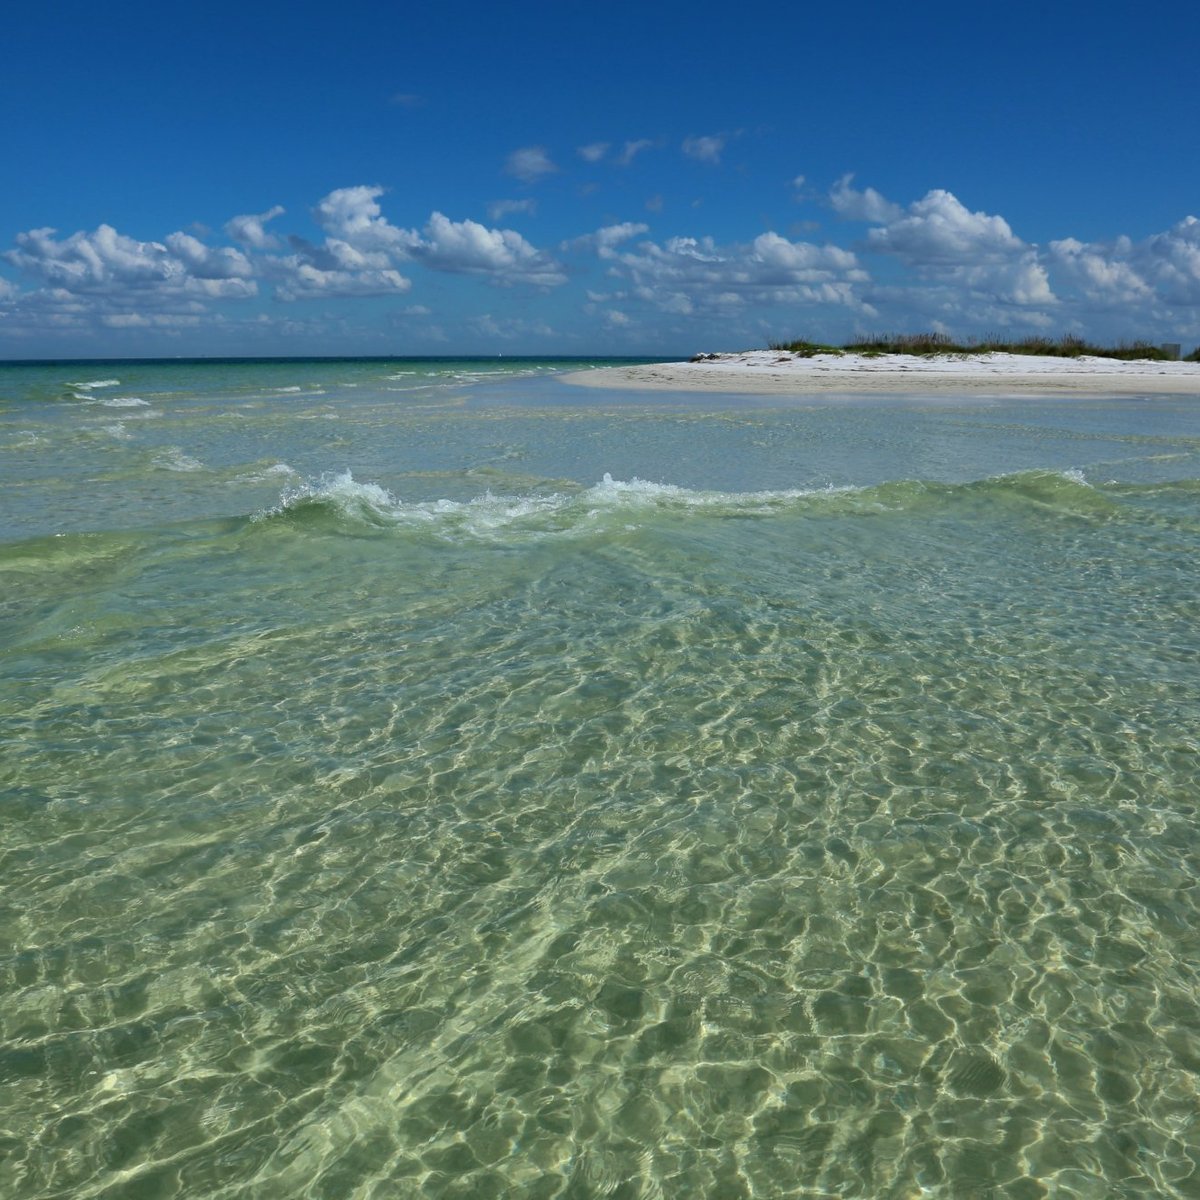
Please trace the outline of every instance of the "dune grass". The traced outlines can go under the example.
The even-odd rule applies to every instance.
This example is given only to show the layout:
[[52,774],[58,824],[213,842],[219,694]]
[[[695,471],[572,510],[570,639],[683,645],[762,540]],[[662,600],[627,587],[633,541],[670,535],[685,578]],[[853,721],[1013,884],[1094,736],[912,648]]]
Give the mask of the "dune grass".
[[[1170,356],[1158,346],[1142,340],[1124,341],[1113,346],[1098,346],[1074,335],[1064,335],[1058,338],[1033,336],[1012,340],[991,336],[957,343],[947,335],[935,332],[920,333],[868,335],[837,346],[801,339],[768,343],[770,349],[803,357],[826,353],[840,354],[849,352],[868,355],[903,354],[926,356],[964,354],[1002,353],[1076,358],[1083,355],[1128,360],[1170,361]],[[1199,349],[1187,357],[1185,361],[1200,361]]]

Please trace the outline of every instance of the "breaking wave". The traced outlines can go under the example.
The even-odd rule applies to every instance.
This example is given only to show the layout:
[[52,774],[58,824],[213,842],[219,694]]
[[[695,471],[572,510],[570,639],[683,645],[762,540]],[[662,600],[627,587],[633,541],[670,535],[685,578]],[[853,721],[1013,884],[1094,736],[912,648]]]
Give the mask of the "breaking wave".
[[820,515],[865,515],[933,509],[951,512],[959,508],[1008,506],[1078,518],[1104,518],[1119,511],[1117,500],[1087,482],[1081,472],[1026,472],[966,483],[899,481],[863,487],[837,487],[730,492],[695,489],[637,479],[615,481],[609,473],[591,487],[509,495],[488,493],[466,500],[403,501],[381,484],[355,481],[350,471],[326,474],[282,492],[279,504],[255,517],[256,522],[282,520],[299,526],[394,530],[421,530],[446,539],[509,540],[589,531],[599,526],[633,527],[656,516],[700,514],[715,518],[746,519],[789,513]]
[[100,380],[77,382],[68,382],[65,386],[84,392],[90,392],[96,390],[119,386],[121,381],[118,379],[104,379]]

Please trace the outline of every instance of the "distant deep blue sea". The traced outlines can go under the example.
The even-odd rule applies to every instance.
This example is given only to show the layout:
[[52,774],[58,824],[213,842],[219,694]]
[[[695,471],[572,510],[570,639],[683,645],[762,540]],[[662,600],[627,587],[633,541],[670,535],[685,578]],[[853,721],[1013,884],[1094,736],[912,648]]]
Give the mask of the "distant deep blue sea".
[[502,1198],[1200,1198],[1200,407],[1188,397],[700,396],[575,389],[559,377],[592,361],[391,359],[0,364],[0,1195],[17,1200]]

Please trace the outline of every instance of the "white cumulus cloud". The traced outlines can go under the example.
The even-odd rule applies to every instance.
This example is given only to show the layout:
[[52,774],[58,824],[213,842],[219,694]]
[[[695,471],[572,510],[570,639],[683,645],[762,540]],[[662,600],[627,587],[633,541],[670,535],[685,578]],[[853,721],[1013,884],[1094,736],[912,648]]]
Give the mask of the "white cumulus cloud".
[[286,210],[277,204],[265,212],[257,214],[244,214],[231,218],[224,227],[226,234],[233,240],[253,250],[262,250],[278,248],[279,243],[277,239],[265,231],[265,224],[283,214]]
[[996,299],[1021,305],[1044,305],[1056,303],[1046,270],[1035,249],[1016,236],[1002,216],[969,211],[950,191],[935,188],[900,214],[892,214],[885,224],[869,230],[867,242],[870,249],[893,255],[925,277],[950,282]]
[[1089,302],[1104,306],[1124,306],[1153,300],[1170,308],[1200,306],[1200,220],[1189,215],[1170,229],[1137,242],[1123,236],[1106,243],[1084,243],[1071,237],[1051,242],[1049,248],[1053,267],[1076,286]]
[[104,223],[91,233],[81,231],[59,240],[52,228],[40,228],[16,235],[17,248],[1,256],[13,266],[45,284],[74,294],[120,298],[125,295],[169,301],[188,295],[228,298],[246,297],[256,293],[252,267],[242,252],[231,248],[211,249],[187,233],[170,234],[165,243],[137,241]]
[[104,224],[94,230],[59,238],[52,228],[40,228],[16,235],[16,248],[0,256],[38,286],[22,291],[0,280],[0,297],[5,309],[0,332],[17,337],[39,336],[87,338],[103,330],[150,329],[175,337],[183,329],[221,324],[227,317],[212,308],[213,302],[247,299],[259,291],[252,264],[239,249],[210,247],[190,234],[175,232],[162,241],[140,241]]
[[[472,220],[456,221],[435,211],[421,230],[405,229],[390,223],[381,211],[379,187],[357,186],[332,191],[318,203],[313,213],[327,237],[319,246],[295,237],[289,239],[295,254],[270,261],[280,298],[292,299],[322,291],[331,295],[366,295],[407,290],[412,284],[395,269],[403,262],[416,262],[432,270],[479,276],[501,286],[521,283],[553,288],[567,281],[561,265],[514,230],[490,228]],[[528,211],[533,211],[522,200],[503,203]]]
[[5,260],[28,274],[71,291],[102,290],[117,284],[154,284],[166,282],[180,268],[174,268],[165,244],[154,242],[141,242],[118,233],[112,226],[103,223],[92,233],[78,232],[62,240],[55,239],[56,230],[46,227],[20,233],[16,236],[17,250],[4,253]]
[[1135,258],[1141,270],[1153,280],[1158,291],[1169,304],[1200,305],[1200,219],[1189,215],[1169,230],[1151,237],[1142,243],[1135,243]]
[[[898,220],[903,216],[903,209],[888,201],[874,188],[868,187],[860,191],[852,188],[853,174],[845,174],[831,189],[829,199],[834,210],[845,219],[880,224]],[[798,176],[794,184],[798,188],[803,186],[804,176]]]
[[491,202],[487,207],[489,220],[498,221],[509,215],[522,213],[532,215],[536,213],[538,203],[532,198],[524,199],[503,199]]
[[177,232],[167,236],[166,244],[171,253],[197,278],[210,280],[245,279],[252,276],[253,270],[249,260],[241,251],[230,248],[211,248],[189,234]]
[[360,296],[379,296],[405,293],[411,286],[412,282],[393,269],[358,271],[348,271],[323,269],[297,256],[281,260],[272,274],[276,282],[275,294],[279,299],[287,301],[318,298],[340,298]]
[[614,247],[649,230],[646,224],[631,222],[624,222],[603,227],[593,233],[582,236],[563,243],[562,249],[577,252],[594,251],[600,258],[612,258]]
[[544,287],[554,287],[566,282],[566,275],[560,264],[534,247],[515,231],[489,228],[470,220],[456,222],[436,211],[425,226],[423,239],[413,247],[412,256],[432,269],[485,276],[492,282],[503,284],[526,283]]
[[319,245],[294,235],[288,239],[293,254],[265,258],[262,262],[263,273],[275,284],[275,296],[283,301],[401,294],[411,289],[411,281],[396,269],[396,264],[408,258],[419,237],[386,221],[377,198],[384,193],[380,186],[359,185],[334,190],[321,199],[313,210],[314,219],[327,236]]
[[523,182],[532,183],[548,175],[558,171],[558,167],[552,162],[544,148],[539,146],[531,146],[517,149],[508,155],[505,165],[505,172]]
[[275,284],[275,294],[278,299],[288,301],[316,298],[335,298],[401,294],[411,289],[411,281],[392,267],[388,255],[382,252],[363,252],[343,240],[330,238],[319,246],[294,236],[290,241],[295,254],[267,258],[263,264],[264,274]]
[[616,164],[623,167],[629,167],[638,155],[644,151],[653,147],[654,143],[649,139],[637,139],[625,142],[621,151],[616,157]]
[[392,225],[383,217],[378,198],[385,190],[378,186],[354,186],[335,190],[324,197],[314,209],[314,218],[321,229],[333,238],[339,239],[362,250],[373,250],[400,256],[405,255],[416,237],[411,232]]
[[718,165],[727,140],[726,136],[719,135],[694,136],[686,138],[682,144],[682,150],[685,155],[697,161]]
[[1001,216],[969,211],[951,192],[936,188],[909,206],[907,215],[898,211],[886,221],[885,227],[871,230],[867,236],[872,248],[894,254],[913,265],[948,264],[956,265],[964,261],[978,261],[980,257],[1003,257],[1024,251],[1025,247]]
[[1072,237],[1050,242],[1049,249],[1056,272],[1076,285],[1089,299],[1120,304],[1142,301],[1150,295],[1151,289],[1129,261],[1132,243],[1125,237],[1107,246],[1086,244]]
[[495,317],[490,313],[485,313],[471,319],[468,325],[475,333],[485,338],[511,340],[520,337],[532,337],[542,338],[555,336],[555,330],[544,321],[528,320],[520,317],[508,316]]
[[640,243],[635,250],[612,254],[611,274],[628,280],[635,296],[665,311],[686,314],[705,309],[729,309],[747,305],[782,306],[829,304],[863,310],[858,288],[869,280],[853,252],[834,246],[789,241],[776,233],[764,233],[749,244],[719,245],[711,238],[675,237],[661,244],[650,241]]

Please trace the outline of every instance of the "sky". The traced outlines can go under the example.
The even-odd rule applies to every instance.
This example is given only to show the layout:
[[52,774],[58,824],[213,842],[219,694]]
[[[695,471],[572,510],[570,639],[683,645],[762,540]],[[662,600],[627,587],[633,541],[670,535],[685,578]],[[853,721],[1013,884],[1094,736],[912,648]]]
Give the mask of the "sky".
[[838,341],[869,333],[940,331],[957,337],[1078,334],[1099,341],[1200,342],[1200,163],[1195,16],[1179,3],[821,4],[471,2],[452,5],[209,0],[198,6],[46,0],[8,14],[0,99],[0,358],[385,354],[680,355],[801,338]]

